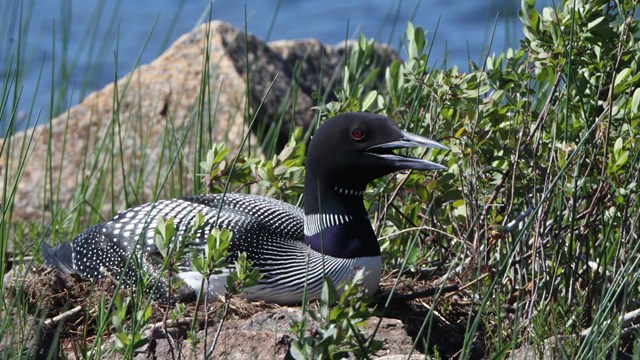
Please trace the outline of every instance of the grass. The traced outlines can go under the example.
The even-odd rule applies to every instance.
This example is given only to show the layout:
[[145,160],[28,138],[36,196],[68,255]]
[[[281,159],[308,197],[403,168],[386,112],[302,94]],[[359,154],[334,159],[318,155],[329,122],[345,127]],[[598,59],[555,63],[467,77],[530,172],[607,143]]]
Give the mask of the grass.
[[[638,180],[640,171],[640,107],[637,2],[629,0],[614,3],[588,2],[575,9],[570,2],[537,12],[532,1],[523,0],[519,15],[524,34],[522,48],[488,55],[484,64],[471,63],[468,73],[459,73],[456,68],[434,68],[430,61],[429,42],[422,28],[409,24],[402,39],[407,58],[382,69],[376,65],[371,42],[362,38],[346,57],[341,82],[336,88],[334,102],[319,98],[316,110],[320,120],[345,111],[365,110],[385,114],[410,131],[440,140],[451,148],[450,152],[433,151],[426,155],[450,168],[439,174],[408,173],[379,180],[370,186],[365,197],[383,251],[386,278],[383,288],[393,293],[410,291],[413,286],[440,288],[444,285],[458,285],[458,292],[437,291],[435,296],[398,305],[390,296],[378,302],[376,313],[392,317],[401,312],[421,315],[406,325],[414,340],[414,349],[444,357],[504,357],[517,349],[551,350],[557,357],[588,358],[638,356],[634,310],[638,309],[640,257]],[[5,139],[0,148],[4,161],[0,253],[0,275],[18,262],[37,264],[39,243],[58,243],[103,219],[103,207],[132,206],[151,199],[179,196],[192,187],[201,191],[246,191],[246,181],[255,181],[254,190],[293,203],[301,203],[304,144],[309,135],[298,128],[282,151],[275,150],[277,129],[260,129],[266,157],[259,157],[260,145],[246,140],[245,150],[232,154],[208,137],[219,116],[208,72],[204,71],[196,109],[184,126],[169,112],[163,131],[152,194],[145,193],[145,150],[150,144],[142,140],[134,151],[140,159],[132,163],[124,162],[121,138],[142,122],[140,118],[122,118],[115,109],[102,139],[95,139],[84,157],[84,176],[70,204],[56,202],[64,150],[49,148],[46,182],[42,195],[51,201],[40,221],[12,221],[12,206],[28,149],[33,146],[34,129],[18,140]],[[140,292],[124,293],[113,302],[98,285],[88,297],[97,310],[88,315],[74,348],[87,358],[101,356],[104,331],[118,333],[121,353],[131,357],[145,340],[134,336],[156,318],[166,322],[191,316],[191,341],[200,327],[199,307],[158,309]],[[293,327],[296,357],[337,356],[350,352],[366,358],[378,344],[362,337],[362,302],[341,300],[345,308],[353,306],[357,315],[336,311],[331,319],[327,313],[334,296],[328,283],[325,297],[316,308],[304,309],[328,328],[336,325],[343,336],[324,341],[312,337],[304,320]],[[14,339],[11,357],[27,354],[28,348],[19,346],[30,334],[33,318],[50,316],[41,311],[65,305],[47,305],[26,287],[18,287],[2,299],[0,331],[2,339]],[[10,61],[0,101],[0,113],[9,117],[9,131],[16,123],[20,73],[24,59],[19,55]],[[69,280],[46,273],[50,293]],[[132,78],[114,90],[114,110],[129,87]],[[252,125],[256,112],[246,110],[245,122]],[[12,151],[17,164],[8,163]],[[210,68],[205,57],[202,69]]]

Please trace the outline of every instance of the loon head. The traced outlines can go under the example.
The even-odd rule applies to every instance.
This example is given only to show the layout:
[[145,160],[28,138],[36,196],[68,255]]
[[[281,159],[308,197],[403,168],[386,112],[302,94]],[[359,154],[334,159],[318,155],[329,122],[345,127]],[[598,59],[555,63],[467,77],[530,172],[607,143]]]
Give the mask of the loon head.
[[422,147],[444,149],[449,149],[435,141],[401,130],[396,124],[385,116],[367,113],[344,113],[324,122],[316,131],[309,146],[307,158],[307,178],[311,181],[318,181],[322,183],[334,183],[338,186],[354,189],[363,190],[366,185],[373,180],[396,171],[408,169],[419,170],[446,170],[445,166],[426,160],[396,154],[394,150],[405,148]]
[[432,140],[401,130],[396,124],[386,117],[367,113],[344,113],[324,122],[316,131],[309,145],[306,162],[304,209],[305,215],[305,241],[312,249],[335,257],[354,258],[380,256],[380,249],[361,196],[368,183],[375,179],[400,170],[443,170],[447,167],[425,160],[397,154],[393,151],[404,148],[423,147],[446,149],[446,147]]

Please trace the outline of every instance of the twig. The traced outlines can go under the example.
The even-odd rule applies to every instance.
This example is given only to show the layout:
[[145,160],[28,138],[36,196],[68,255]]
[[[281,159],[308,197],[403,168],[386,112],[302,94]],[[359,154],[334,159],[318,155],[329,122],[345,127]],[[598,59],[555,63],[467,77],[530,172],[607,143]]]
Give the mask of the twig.
[[31,256],[25,256],[23,257],[12,257],[7,259],[8,264],[9,263],[20,264],[29,263],[33,261],[35,257]]
[[[167,285],[168,290],[166,306],[163,316],[162,323],[162,329],[166,336],[168,345],[172,360],[175,360],[175,352],[173,342],[173,338],[169,334],[167,330],[168,322],[168,316],[170,309],[171,300],[171,296],[173,292],[172,281],[172,272],[174,260],[172,256],[169,260],[168,275],[168,287]],[[174,248],[174,253],[176,251]]]
[[[458,285],[451,285],[442,287],[430,288],[425,290],[412,293],[404,294],[394,294],[390,297],[392,301],[405,301],[418,299],[431,296],[438,294],[443,294],[447,293],[456,292],[460,289]],[[392,294],[388,292],[386,292],[376,296],[377,298],[382,299],[386,298]]]
[[225,300],[223,313],[221,318],[220,323],[216,331],[211,347],[207,352],[207,358],[212,355],[215,348],[217,344],[217,342],[226,318],[227,317],[231,296],[228,296]]
[[[207,279],[203,278],[201,287],[200,291],[202,292],[204,291],[204,305],[203,303],[204,311],[204,348],[206,352],[207,347],[207,343],[209,326],[209,314],[208,307],[209,289],[211,285],[210,282],[210,275],[207,275],[206,278]],[[207,353],[205,352],[205,359],[209,359]],[[206,281],[207,291],[204,290],[204,286]]]
[[506,225],[505,224],[505,228],[506,232],[512,232],[515,228],[517,226],[532,212],[533,208],[533,206],[529,206],[525,211],[520,214],[512,221]]
[[419,301],[421,305],[428,309],[432,312],[437,319],[444,324],[451,325],[451,322],[447,320],[444,316],[433,307],[426,304],[421,298]]
[[425,230],[427,231],[436,232],[442,235],[450,237],[455,240],[462,241],[462,240],[457,238],[455,235],[449,234],[449,233],[432,227],[424,226],[415,226],[417,227],[412,227],[403,229],[387,235],[379,237],[378,240],[380,241],[397,236],[403,233],[420,230]]
[[[632,323],[640,318],[640,309],[636,309],[619,317],[619,323],[620,321],[622,327],[628,327],[633,324]],[[593,326],[583,330],[580,332],[580,336],[584,337],[588,336],[593,329]],[[602,326],[597,326],[600,327]]]
[[[405,174],[403,174],[403,177],[398,184],[391,196],[385,204],[383,211],[379,214],[386,214],[390,205],[398,196],[403,186],[408,180],[412,173],[412,170],[410,170]],[[378,229],[377,233],[380,233],[381,219],[379,216],[375,224],[374,229]],[[424,149],[421,154],[419,158],[423,158],[427,153],[429,149]]]
[[[525,211],[520,214],[512,221],[505,226],[495,227],[495,228],[499,233],[504,234],[513,232],[518,225],[532,212],[534,206],[529,206]],[[467,257],[461,264],[451,271],[439,278],[436,282],[436,284],[442,284],[450,278],[459,274],[463,272],[469,265],[473,259],[472,257]],[[487,245],[483,244],[478,252],[478,253],[482,253],[486,251]]]
[[68,318],[73,316],[78,313],[82,310],[82,306],[77,306],[67,311],[52,318],[48,319],[43,323],[48,326],[49,326],[57,323],[61,321],[65,321]]
[[490,274],[486,273],[459,288],[459,291],[461,291],[471,286],[485,278]]

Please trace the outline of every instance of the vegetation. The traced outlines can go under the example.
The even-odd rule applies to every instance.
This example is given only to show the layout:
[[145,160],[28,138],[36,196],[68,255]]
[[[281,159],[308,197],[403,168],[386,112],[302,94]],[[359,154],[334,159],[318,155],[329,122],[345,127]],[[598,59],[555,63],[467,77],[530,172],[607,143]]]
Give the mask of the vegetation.
[[[456,283],[461,290],[422,299],[421,316],[413,334],[415,349],[438,356],[467,358],[485,355],[500,358],[518,349],[546,350],[565,358],[601,358],[640,354],[637,326],[633,325],[640,295],[640,205],[638,182],[640,175],[640,25],[637,0],[568,0],[537,12],[533,0],[522,0],[520,15],[524,35],[520,48],[486,56],[482,64],[471,63],[469,72],[431,65],[427,35],[423,29],[408,23],[403,42],[406,60],[395,61],[387,68],[376,68],[372,41],[360,38],[346,59],[334,102],[318,96],[317,113],[320,120],[345,111],[367,111],[385,114],[410,131],[440,140],[452,149],[425,154],[450,168],[437,174],[411,173],[380,179],[364,195],[380,240],[391,294],[410,281],[438,288]],[[161,161],[153,196],[180,196],[186,185],[168,175],[191,165],[205,174],[193,180],[203,192],[244,191],[251,180],[255,191],[293,203],[301,203],[305,141],[310,133],[297,129],[284,149],[259,156],[257,146],[248,142],[241,153],[231,154],[223,144],[202,143],[199,155],[187,157],[175,148],[182,146],[185,134],[176,133],[168,122],[163,153],[178,154]],[[361,329],[368,316],[393,313],[392,295],[378,301],[375,311],[365,311],[371,300],[358,295],[357,278],[340,297],[327,281],[322,302],[303,307],[310,317],[292,325],[292,355],[298,358],[338,358],[351,353],[366,359],[380,346]],[[79,188],[74,204],[51,204],[50,215],[40,222],[12,222],[12,203],[21,172],[20,166],[17,173],[3,175],[0,228],[0,276],[15,260],[35,256],[27,265],[39,263],[38,247],[41,242],[57,242],[100,220],[100,213],[86,209],[85,202],[98,209],[123,189],[109,189],[109,176],[100,177],[104,183]],[[117,334],[117,350],[130,357],[146,340],[138,336],[153,317],[146,297],[133,293],[114,296],[115,301],[95,288],[95,312],[87,313],[81,336],[72,347],[83,357],[99,357],[105,330]],[[0,303],[0,337],[13,343],[5,358],[21,356],[29,351],[22,340],[32,335],[33,317],[47,319],[46,311],[66,309],[67,304],[47,306],[42,300],[34,301],[26,286],[27,275],[14,278],[15,284]],[[231,235],[217,234],[211,236],[207,252],[196,260],[197,271],[212,275],[224,264],[218,250]],[[0,114],[9,114],[10,125],[17,115],[10,101],[17,96],[15,78],[7,77],[0,94]],[[89,159],[108,159],[104,164],[119,164],[114,131]],[[158,241],[166,250],[168,275],[176,265],[171,255],[186,250],[172,247],[170,219]],[[194,310],[190,341],[197,342],[197,310],[163,309],[164,324]],[[215,117],[199,106],[195,118],[199,139],[206,139],[204,131]],[[257,279],[248,264],[242,265],[235,290]],[[3,141],[0,154],[16,151],[23,155],[30,144]],[[460,335],[456,347],[444,347],[436,331],[448,327],[450,339]],[[127,203],[135,204],[141,179],[129,180]],[[9,64],[7,74],[19,73],[18,61]],[[91,174],[108,174],[94,163]],[[309,318],[319,322],[318,329],[310,329]],[[119,118],[114,112],[113,123],[136,120]],[[247,124],[253,124],[254,116],[247,110]],[[224,320],[229,302],[219,309]]]

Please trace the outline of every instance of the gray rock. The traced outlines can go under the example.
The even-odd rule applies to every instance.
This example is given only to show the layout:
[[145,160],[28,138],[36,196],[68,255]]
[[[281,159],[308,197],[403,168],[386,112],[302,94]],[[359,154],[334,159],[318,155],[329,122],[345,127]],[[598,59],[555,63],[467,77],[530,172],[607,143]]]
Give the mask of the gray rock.
[[[231,319],[225,322],[211,358],[236,359],[282,359],[286,358],[291,340],[290,328],[293,321],[299,321],[302,316],[301,309],[297,307],[281,307],[283,308],[270,309],[259,312],[247,319]],[[383,341],[383,348],[372,358],[377,359],[393,359],[397,357],[405,359],[412,346],[412,339],[406,332],[400,320],[383,318],[380,326],[376,334],[376,339]],[[184,341],[180,350],[181,359],[202,358],[204,353],[204,330],[197,334],[200,341],[195,349]],[[171,358],[171,351],[166,339],[157,339],[152,351],[139,355],[140,360],[150,355],[160,358]],[[371,317],[365,325],[365,334],[370,337],[378,321],[379,317]],[[215,326],[208,331],[207,340],[207,347],[211,346],[217,327]],[[423,354],[415,351],[411,358],[424,358]],[[310,322],[310,327],[317,326]],[[174,348],[174,355],[178,350]]]
[[[185,194],[191,193],[198,170],[181,164],[168,168],[177,152],[183,154],[183,159],[193,159],[193,150],[197,145],[195,136],[199,114],[204,114],[203,126],[211,131],[211,139],[215,142],[225,141],[232,151],[238,150],[243,134],[247,133],[244,113],[247,95],[251,113],[264,100],[256,119],[261,125],[282,120],[283,125],[278,137],[280,146],[288,139],[290,122],[306,127],[312,122],[313,93],[330,94],[334,84],[338,83],[345,46],[326,46],[314,40],[279,41],[268,44],[253,36],[245,34],[225,23],[216,21],[203,25],[179,38],[174,44],[155,60],[134,70],[117,81],[91,94],[79,104],[62,113],[48,124],[44,124],[11,136],[11,151],[0,154],[0,188],[17,182],[12,217],[13,221],[47,217],[59,207],[85,206],[89,211],[94,196],[115,199],[99,211],[108,218],[116,210],[151,200],[157,174],[169,176],[168,182],[179,184]],[[397,58],[396,52],[381,44],[376,51],[379,62],[384,65]],[[208,100],[201,106],[198,101],[203,79],[208,79]],[[143,185],[132,186],[133,174],[150,174]],[[178,138],[166,138],[164,128],[172,128]],[[125,204],[124,186],[128,186],[128,200]],[[203,66],[207,49],[209,57],[208,66]],[[115,189],[115,194],[105,194],[105,189]],[[9,139],[0,139],[1,149]],[[209,122],[208,117],[215,113],[215,121]],[[186,141],[178,151],[183,135]],[[18,179],[19,170],[23,165],[23,174]],[[22,154],[22,148],[27,149],[28,157]],[[291,101],[295,92],[295,110]],[[274,86],[266,93],[275,78]]]

